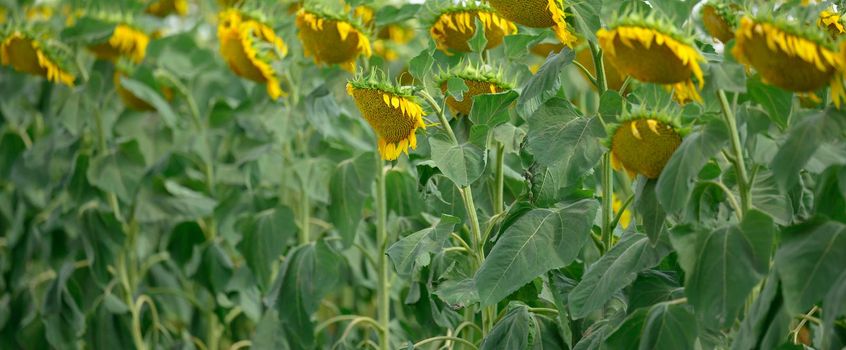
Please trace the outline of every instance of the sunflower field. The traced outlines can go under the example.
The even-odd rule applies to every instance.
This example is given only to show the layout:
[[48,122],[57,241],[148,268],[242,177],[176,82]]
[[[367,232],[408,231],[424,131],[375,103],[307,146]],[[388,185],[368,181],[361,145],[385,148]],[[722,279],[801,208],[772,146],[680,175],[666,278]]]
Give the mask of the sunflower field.
[[0,0],[0,350],[58,349],[217,350],[258,349],[498,350],[549,349],[769,350],[846,349],[846,18],[846,1],[775,0]]

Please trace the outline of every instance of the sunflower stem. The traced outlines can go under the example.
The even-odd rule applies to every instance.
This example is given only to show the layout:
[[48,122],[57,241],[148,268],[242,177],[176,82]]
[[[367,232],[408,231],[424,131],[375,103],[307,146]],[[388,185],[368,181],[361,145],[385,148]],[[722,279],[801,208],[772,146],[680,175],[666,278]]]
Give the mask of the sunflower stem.
[[600,48],[592,41],[588,41],[591,52],[593,57],[595,70],[596,70],[596,79],[597,87],[600,97],[607,89],[607,81],[606,77],[604,64],[603,59],[603,54]]
[[747,172],[736,120],[733,111],[730,107],[728,100],[723,90],[717,90],[717,92],[725,121],[729,129],[731,136],[731,140],[735,169],[737,173],[737,182],[741,200],[740,207],[742,217],[751,206],[750,188],[749,179]]
[[[602,170],[602,239],[606,253],[611,249],[612,233],[613,229],[612,222],[614,216],[612,199],[613,189],[613,173],[611,161],[611,155],[610,150],[603,155]],[[607,91],[607,83],[604,64],[602,59],[603,53],[594,41],[589,41],[589,47],[593,57],[596,74],[597,89],[600,96]]]
[[497,141],[497,153],[495,173],[495,177],[496,181],[493,202],[493,214],[498,215],[504,211],[504,162],[505,148],[503,143]]
[[310,197],[306,188],[305,184],[302,185],[300,200],[300,229],[298,239],[299,237],[299,244],[302,245],[306,244],[310,242]]
[[379,251],[378,258],[378,267],[379,271],[378,276],[377,306],[379,330],[381,335],[379,346],[380,350],[390,350],[390,327],[389,329],[390,306],[389,265],[386,251],[388,243],[387,228],[387,204],[386,197],[385,164],[383,159],[377,156],[377,185],[376,189],[377,213],[377,242]]

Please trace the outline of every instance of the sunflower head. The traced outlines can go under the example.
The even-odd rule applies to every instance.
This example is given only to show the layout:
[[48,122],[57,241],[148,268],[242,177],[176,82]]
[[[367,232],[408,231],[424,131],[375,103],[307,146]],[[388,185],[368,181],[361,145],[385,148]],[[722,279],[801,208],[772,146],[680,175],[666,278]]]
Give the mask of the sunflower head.
[[701,101],[697,88],[694,84],[693,78],[697,79],[699,90],[704,86],[703,74],[699,63],[705,61],[688,37],[683,36],[667,21],[651,17],[646,18],[637,14],[630,14],[621,18],[607,29],[600,29],[597,33],[598,40],[609,61],[620,73],[631,76],[641,81],[660,84],[674,91],[675,98],[680,102],[686,102],[692,100]]
[[123,86],[121,79],[125,77],[130,78],[144,83],[158,92],[167,100],[171,100],[173,96],[173,92],[170,88],[159,83],[154,77],[152,73],[149,69],[127,67],[122,65],[115,70],[113,77],[113,81],[116,91],[126,107],[138,111],[152,111],[156,108],[143,100],[139,98]]
[[506,82],[503,76],[502,69],[496,70],[486,66],[482,66],[478,67],[471,64],[467,64],[462,66],[440,74],[436,77],[436,81],[442,92],[446,95],[448,82],[452,78],[460,78],[469,89],[463,93],[463,98],[459,100],[452,96],[446,96],[446,103],[457,116],[469,116],[472,108],[474,97],[483,94],[494,94],[512,89],[512,84]]
[[157,17],[165,17],[171,14],[176,14],[180,16],[186,16],[188,9],[188,0],[156,0],[148,5],[144,12]]
[[528,27],[541,28],[547,28],[552,27],[556,35],[563,44],[571,46],[576,43],[577,38],[570,30],[566,21],[566,15],[564,10],[566,5],[564,0],[523,0],[519,1],[511,0],[489,0],[490,5],[496,10],[499,15],[511,21]]
[[[732,52],[738,61],[755,69],[761,76],[765,82],[786,90],[801,93],[812,93],[837,80],[836,75],[843,65],[825,33],[815,26],[800,26],[787,21],[764,18],[743,17],[736,33],[736,43]],[[838,82],[832,85],[832,97],[837,103],[844,94]]]
[[104,41],[89,46],[89,50],[98,58],[104,60],[114,61],[121,57],[126,57],[136,63],[140,63],[145,57],[150,38],[146,33],[126,23],[121,23],[116,25],[110,36]]
[[612,129],[610,141],[612,164],[616,170],[625,170],[631,178],[639,174],[651,179],[657,178],[672,155],[682,142],[683,133],[673,119],[658,113],[639,113],[628,116]]
[[704,28],[712,37],[724,43],[728,42],[734,38],[734,29],[737,25],[737,13],[738,9],[737,5],[726,4],[718,0],[714,1],[710,1],[703,6],[701,12],[702,20]]
[[403,153],[407,154],[409,149],[415,149],[417,145],[415,132],[419,128],[425,128],[423,109],[412,94],[412,89],[393,85],[387,82],[385,77],[372,71],[369,77],[358,75],[352,80],[348,82],[346,89],[348,94],[352,96],[361,114],[373,129],[378,139],[378,149],[383,159],[388,160],[395,160]]
[[67,59],[61,55],[59,51],[53,48],[48,41],[39,38],[23,30],[13,30],[0,40],[0,63],[11,66],[18,71],[47,78],[50,81],[64,84],[68,86],[73,86],[75,77],[68,68]]
[[836,39],[846,32],[846,28],[844,27],[841,15],[839,13],[827,10],[820,11],[818,22],[817,20],[817,25],[822,28],[828,32],[832,39]]
[[429,30],[431,36],[439,49],[448,54],[452,51],[459,52],[468,52],[472,51],[467,41],[475,35],[476,29],[476,19],[480,21],[484,28],[485,37],[487,41],[486,50],[499,46],[503,41],[505,36],[516,33],[517,29],[513,23],[501,17],[491,8],[483,4],[467,3],[440,8]]
[[287,46],[275,33],[271,27],[252,16],[246,14],[234,8],[229,8],[219,14],[218,34],[221,54],[234,73],[244,78],[260,83],[266,83],[268,95],[274,99],[283,95],[278,74],[270,64],[274,61],[279,60],[287,54]]
[[302,43],[306,56],[312,56],[317,64],[337,64],[351,72],[355,70],[356,59],[361,55],[368,57],[372,55],[370,42],[361,25],[357,22],[341,16],[322,12],[304,7],[297,12],[296,24],[298,31],[298,36]]

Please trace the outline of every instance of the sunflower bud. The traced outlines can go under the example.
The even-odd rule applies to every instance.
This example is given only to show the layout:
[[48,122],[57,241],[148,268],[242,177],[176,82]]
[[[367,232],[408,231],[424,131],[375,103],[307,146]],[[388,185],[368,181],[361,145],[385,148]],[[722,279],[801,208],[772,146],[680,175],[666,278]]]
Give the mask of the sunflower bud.
[[45,44],[29,34],[22,31],[14,31],[0,42],[0,63],[11,66],[18,71],[47,78],[50,81],[64,84],[68,86],[72,86],[75,78],[68,70],[63,68],[62,63],[55,54],[48,50]]
[[622,73],[630,75],[640,81],[661,84],[673,90],[676,100],[683,103],[691,100],[702,101],[697,89],[691,77],[697,78],[700,90],[704,85],[703,73],[698,63],[706,61],[693,45],[676,33],[675,28],[666,23],[648,19],[642,19],[637,16],[630,16],[606,29],[600,29],[597,33],[599,43],[613,66]]
[[388,160],[395,160],[403,153],[408,153],[408,149],[416,149],[417,144],[415,132],[419,128],[425,128],[423,117],[423,110],[409,90],[382,83],[378,83],[358,77],[347,84],[347,93],[354,98],[356,104],[361,114],[368,123],[372,127],[378,138],[378,149],[383,159]]
[[490,0],[489,3],[501,16],[511,21],[525,26],[537,28],[547,28],[552,27],[559,40],[566,45],[571,47],[577,42],[577,37],[569,30],[564,10],[565,6],[563,0]]
[[268,95],[273,99],[280,97],[283,93],[277,73],[271,66],[271,61],[280,59],[287,54],[287,47],[268,25],[245,15],[236,9],[226,9],[219,16],[218,35],[220,43],[220,51],[224,59],[235,74],[258,83],[266,83]]
[[732,52],[739,62],[756,69],[766,83],[790,91],[809,94],[830,84],[832,88],[832,98],[836,104],[845,96],[837,72],[843,67],[838,55],[828,44],[825,35],[817,28],[811,27],[800,30],[783,21],[774,21],[745,17],[741,19],[740,26],[736,33],[736,43]]
[[678,128],[668,118],[653,114],[645,114],[630,117],[620,123],[610,134],[612,135],[610,141],[613,167],[618,170],[625,170],[631,178],[639,174],[651,179],[658,178],[666,164],[681,143],[682,136]]
[[475,35],[477,19],[483,24],[487,41],[486,50],[499,46],[503,41],[505,36],[516,33],[517,29],[513,23],[499,16],[491,9],[485,6],[468,5],[463,7],[455,7],[444,9],[437,17],[430,29],[430,34],[439,49],[449,54],[449,50],[459,52],[468,52],[472,51],[467,41]]

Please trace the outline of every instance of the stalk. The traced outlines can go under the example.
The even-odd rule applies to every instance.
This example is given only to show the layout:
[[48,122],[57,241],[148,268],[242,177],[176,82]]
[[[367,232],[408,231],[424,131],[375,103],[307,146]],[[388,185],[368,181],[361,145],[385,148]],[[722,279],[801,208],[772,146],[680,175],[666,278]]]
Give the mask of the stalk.
[[306,244],[310,242],[310,197],[304,183],[302,186],[300,201],[300,221],[301,225],[299,233],[299,244],[301,245]]
[[390,350],[390,331],[389,327],[390,307],[389,264],[386,250],[388,245],[387,226],[387,211],[386,190],[385,173],[384,168],[385,164],[383,159],[377,155],[377,185],[376,189],[377,213],[377,243],[379,251],[378,264],[378,286],[377,297],[378,323],[380,327],[381,337],[379,347],[380,350]]
[[741,199],[741,216],[743,216],[751,206],[750,186],[741,144],[739,134],[735,117],[723,90],[718,90],[717,92],[725,121],[728,127],[730,132],[732,149],[734,158],[733,162],[737,173],[737,182]]
[[497,142],[497,156],[496,160],[495,177],[496,181],[495,186],[493,202],[493,211],[494,215],[498,215],[504,211],[504,159],[505,147],[501,142]]
[[[613,171],[611,165],[611,155],[610,150],[604,154],[602,164],[602,228],[602,239],[606,252],[611,249],[611,239],[614,227],[611,225],[614,217],[612,200],[613,188]],[[607,90],[607,82],[604,64],[602,58],[603,54],[599,47],[593,41],[589,41],[589,46],[591,51],[596,72],[596,86],[600,96]]]

